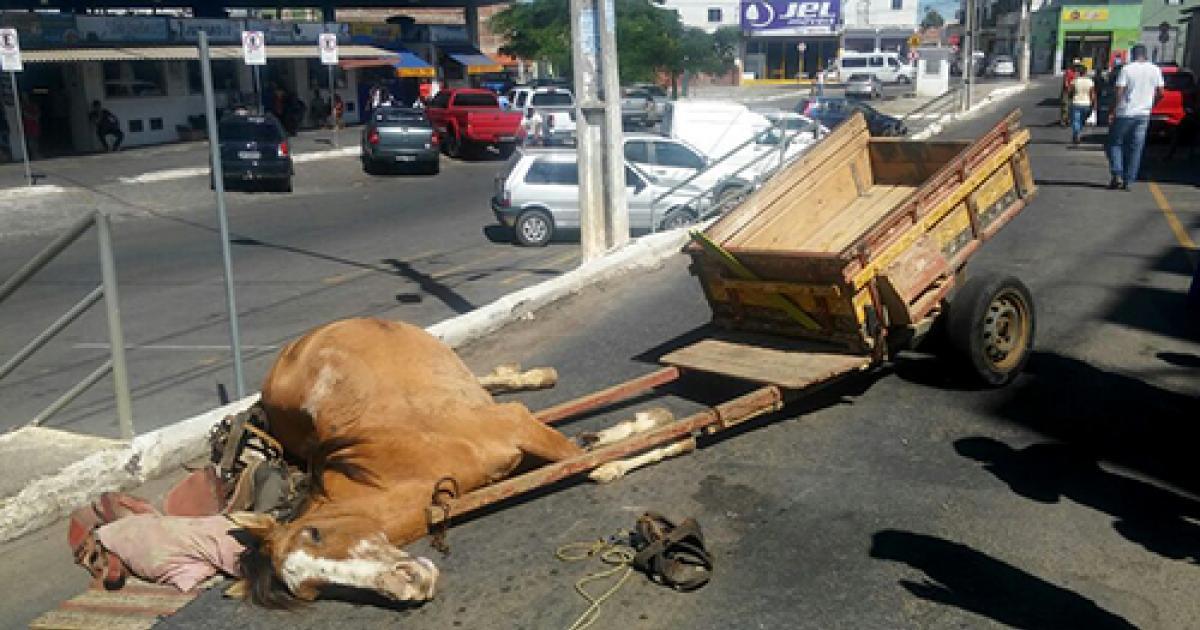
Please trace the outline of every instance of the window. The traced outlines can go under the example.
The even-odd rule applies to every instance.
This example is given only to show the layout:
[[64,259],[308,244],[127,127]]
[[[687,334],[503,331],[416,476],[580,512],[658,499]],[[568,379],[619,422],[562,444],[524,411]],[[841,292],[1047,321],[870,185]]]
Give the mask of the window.
[[869,63],[870,67],[875,68],[882,68],[884,65],[884,58],[880,56],[874,56],[870,58]]
[[375,111],[374,116],[376,122],[398,123],[410,126],[416,126],[425,127],[429,126],[426,118],[423,113],[402,109],[385,108]]
[[525,183],[532,184],[564,185],[571,186],[578,185],[578,171],[577,164],[572,162],[559,162],[544,160],[537,160],[530,167],[525,177]]
[[456,95],[454,102],[454,107],[471,107],[498,108],[498,102],[494,94],[488,93],[464,93]]
[[695,153],[682,145],[658,141],[655,145],[655,164],[674,168],[701,169],[706,166],[705,160]]
[[162,118],[151,118],[149,121],[151,131],[159,131],[163,129],[164,125]]
[[891,5],[892,10],[901,10],[904,8],[903,4],[903,0],[892,0]]
[[535,107],[573,106],[574,104],[572,95],[568,92],[562,91],[554,91],[550,92],[535,93],[532,97],[531,105]]
[[[213,86],[214,92],[238,92],[238,66],[240,62],[229,60],[212,60],[211,65]],[[203,91],[201,71],[199,62],[183,62],[187,64],[189,88],[191,94],[199,94]]]
[[241,119],[226,120],[220,123],[218,134],[221,139],[274,143],[282,141],[284,137],[280,128],[265,117],[249,117]]
[[162,62],[154,61],[120,61],[102,63],[106,98],[135,98],[164,96],[166,92],[166,81]]
[[446,108],[449,104],[450,92],[444,90],[438,92],[432,100],[429,106],[436,108]]
[[132,133],[141,133],[144,129],[144,122],[140,119],[131,119],[128,121],[129,131]]
[[718,23],[722,22],[722,8],[710,8],[707,10],[708,20],[709,23]]
[[528,93],[524,91],[515,92],[516,97],[512,100],[513,104],[516,108],[524,108],[526,100]]
[[642,178],[630,168],[627,166],[625,170],[626,187],[638,188],[644,185]]
[[649,163],[648,143],[639,141],[630,141],[625,143],[624,154],[626,160],[636,163]]
[[899,67],[898,59],[892,57],[887,58],[887,63],[890,68],[895,69]]
[[867,67],[867,60],[864,58],[846,58],[841,60],[841,68],[863,68]]

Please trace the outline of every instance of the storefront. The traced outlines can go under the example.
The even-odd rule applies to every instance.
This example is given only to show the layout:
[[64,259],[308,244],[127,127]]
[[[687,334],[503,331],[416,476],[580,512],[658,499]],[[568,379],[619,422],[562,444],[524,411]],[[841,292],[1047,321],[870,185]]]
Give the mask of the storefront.
[[827,0],[811,2],[792,2],[785,0],[747,0],[742,3],[741,28],[746,35],[743,69],[745,81],[762,83],[789,82],[812,78],[837,57],[840,45],[840,0]]
[[1110,67],[1116,58],[1127,59],[1129,50],[1141,40],[1141,15],[1142,5],[1136,4],[1085,5],[1067,5],[1057,9],[1058,21],[1053,60],[1054,73],[1059,74],[1076,58],[1093,67]]

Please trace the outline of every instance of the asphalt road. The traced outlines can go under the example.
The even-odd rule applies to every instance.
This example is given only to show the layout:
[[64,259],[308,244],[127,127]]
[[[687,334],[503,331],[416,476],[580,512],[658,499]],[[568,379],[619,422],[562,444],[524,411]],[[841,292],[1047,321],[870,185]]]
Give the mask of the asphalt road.
[[[587,605],[571,590],[576,579],[600,567],[559,563],[553,551],[564,543],[590,540],[627,528],[644,509],[698,517],[718,564],[713,582],[698,593],[678,594],[636,576],[602,608],[596,628],[1130,628],[1193,628],[1200,611],[1189,587],[1200,575],[1199,484],[1194,473],[1195,416],[1200,393],[1200,331],[1182,301],[1192,267],[1146,183],[1127,194],[1104,191],[1104,160],[1092,145],[1076,151],[1065,146],[1067,131],[1047,125],[1056,117],[1048,87],[1019,96],[1003,108],[1020,107],[1035,134],[1031,152],[1041,197],[972,260],[972,273],[1014,273],[1032,288],[1039,316],[1037,350],[1025,374],[1007,388],[983,391],[937,358],[913,354],[763,419],[688,456],[653,466],[611,486],[571,485],[452,528],[450,557],[435,556],[445,579],[438,599],[424,606],[396,609],[324,601],[296,612],[278,613],[249,608],[210,592],[160,626],[167,628],[547,628],[568,626]],[[661,353],[704,334],[708,309],[681,256],[656,272],[598,287],[462,350],[477,371],[511,360],[559,368],[560,388],[523,397],[534,409],[650,370]],[[1154,160],[1149,173],[1179,205],[1185,234],[1200,235],[1194,170]],[[727,380],[696,378],[669,390],[660,402],[682,413],[737,391]],[[952,129],[950,136],[974,137],[1001,114],[998,107]],[[608,424],[626,409],[569,424],[570,431]]]
[[[233,193],[228,199],[237,300],[246,358],[246,390],[255,391],[278,344],[321,322],[354,315],[380,315],[428,325],[463,312],[576,265],[579,245],[565,242],[538,249],[517,248],[495,224],[488,204],[500,161],[461,162],[446,159],[438,176],[369,176],[362,173],[356,158],[346,157],[297,164],[295,194]],[[139,433],[213,407],[218,382],[233,390],[219,241],[207,177],[199,176],[131,185],[100,174],[80,193],[112,210],[120,297],[134,399],[134,422]],[[0,431],[24,423],[104,360],[108,349],[103,307],[97,306],[0,385]],[[7,357],[99,282],[95,238],[87,236],[0,306],[0,356]],[[103,436],[117,436],[111,386],[107,378],[45,425]],[[6,277],[49,240],[47,234],[7,238],[0,250],[0,277]]]

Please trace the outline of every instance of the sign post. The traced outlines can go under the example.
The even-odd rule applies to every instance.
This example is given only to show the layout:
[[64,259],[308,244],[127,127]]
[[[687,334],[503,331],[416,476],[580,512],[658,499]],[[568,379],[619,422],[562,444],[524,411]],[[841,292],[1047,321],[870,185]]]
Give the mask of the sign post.
[[[207,33],[202,30],[198,34],[199,58],[210,152],[210,164],[213,187],[216,196],[219,233],[223,266],[233,359],[235,386],[235,391],[239,399],[245,397],[245,390],[238,318],[233,280],[227,215],[225,203],[224,177],[220,154],[218,126],[215,116],[215,100],[212,79]],[[243,41],[247,40],[243,33]]]
[[266,64],[265,37],[263,31],[242,31],[242,44],[245,63],[253,67],[254,71],[254,87],[258,106],[257,110],[260,114],[264,113],[262,88],[261,84],[260,67]]
[[[321,33],[318,40],[321,63],[326,65],[328,70],[329,96],[329,110],[332,117],[336,90],[335,79],[335,67],[339,64],[337,36],[335,33]],[[336,124],[332,125],[335,147],[340,148],[340,140],[339,131]]]
[[[9,72],[16,116],[16,123],[21,144],[27,185],[33,186],[28,145],[26,140],[21,102],[17,84],[16,73],[23,70],[22,62],[17,31],[11,28],[0,29],[0,70]],[[0,115],[5,115],[1,109]]]

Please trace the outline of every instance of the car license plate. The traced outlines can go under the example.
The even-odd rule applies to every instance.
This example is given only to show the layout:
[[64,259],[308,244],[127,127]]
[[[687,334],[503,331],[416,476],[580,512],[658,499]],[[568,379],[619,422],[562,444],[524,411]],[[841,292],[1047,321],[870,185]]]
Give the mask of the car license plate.
[[499,143],[500,142],[511,142],[515,141],[515,137],[513,136],[502,136],[498,138]]
[[399,162],[408,162],[415,161],[416,156],[410,155],[395,155],[395,160]]
[[239,151],[237,156],[241,159],[252,160],[256,160],[261,158],[261,153],[258,151]]

